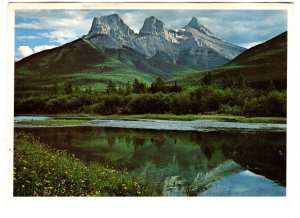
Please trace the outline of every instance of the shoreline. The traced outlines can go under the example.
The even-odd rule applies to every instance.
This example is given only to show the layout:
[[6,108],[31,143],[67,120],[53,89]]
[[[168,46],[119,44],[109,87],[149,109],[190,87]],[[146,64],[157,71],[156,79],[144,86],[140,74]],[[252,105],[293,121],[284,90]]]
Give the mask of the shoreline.
[[84,114],[18,114],[14,116],[17,117],[21,116],[30,117],[46,117],[58,120],[92,120],[96,119],[109,120],[113,119],[114,120],[138,120],[142,119],[151,120],[153,119],[158,120],[183,121],[211,120],[213,121],[228,122],[253,123],[266,123],[283,124],[287,124],[287,117],[252,117],[238,116],[219,114],[204,115],[202,114],[186,114],[182,115],[168,114],[147,114],[125,115],[106,115]]
[[128,120],[120,119],[92,119],[92,120],[81,118],[83,119],[69,119],[51,118],[43,117],[44,119],[40,120],[41,117],[37,117],[36,116],[37,120],[31,120],[15,121],[15,128],[49,128],[54,127],[58,128],[77,127],[94,127],[115,128],[132,129],[149,130],[153,130],[182,131],[212,132],[218,131],[237,132],[286,132],[286,124],[270,123],[252,123],[232,122],[213,120],[195,120],[191,121],[181,120],[169,120],[147,119],[126,119]]

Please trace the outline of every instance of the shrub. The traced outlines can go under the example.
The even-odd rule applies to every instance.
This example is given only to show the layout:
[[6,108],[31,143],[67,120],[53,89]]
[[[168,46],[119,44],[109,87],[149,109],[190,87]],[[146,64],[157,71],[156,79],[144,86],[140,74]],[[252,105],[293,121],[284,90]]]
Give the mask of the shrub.
[[243,111],[245,115],[252,116],[269,116],[282,117],[286,117],[286,92],[271,91],[265,96],[261,96],[257,98],[247,99],[244,106]]
[[141,94],[143,95],[138,95],[132,98],[128,104],[127,107],[127,112],[130,114],[134,114],[155,113],[165,113],[169,111],[170,109],[169,103],[169,99],[167,95],[159,94],[154,94],[156,95],[150,94]]
[[242,111],[242,108],[240,106],[236,105],[225,104],[221,104],[221,105],[218,111],[220,113],[231,115],[241,115]]
[[113,95],[105,95],[99,98],[99,103],[96,104],[93,109],[93,112],[96,113],[104,115],[117,114],[121,113],[122,109],[126,104],[125,97],[124,99],[121,95],[115,94],[111,94]]
[[20,100],[20,102],[15,103],[15,112],[20,113],[44,113],[46,109],[46,105],[45,101],[41,98],[31,97],[28,98],[23,100]]
[[171,113],[176,114],[188,114],[192,113],[192,103],[190,98],[190,94],[188,93],[181,93],[177,94],[172,97],[170,107]]

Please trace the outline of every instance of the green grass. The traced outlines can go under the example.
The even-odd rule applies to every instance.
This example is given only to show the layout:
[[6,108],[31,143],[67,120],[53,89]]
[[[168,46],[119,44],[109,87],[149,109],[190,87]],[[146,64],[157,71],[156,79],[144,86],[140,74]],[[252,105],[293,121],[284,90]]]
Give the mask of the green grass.
[[43,126],[55,126],[78,125],[82,125],[90,123],[88,121],[88,120],[69,119],[48,119],[46,120],[31,120],[21,121],[17,122],[17,124],[22,125],[26,125]]
[[[111,80],[119,84],[125,84],[128,82],[133,82],[135,78],[149,85],[156,77],[149,72],[141,70],[134,66],[129,65],[113,57],[109,57],[103,49],[97,48],[91,43],[86,40],[80,40],[76,40],[63,46],[54,49],[41,52],[24,59],[16,63],[15,82],[16,93],[21,95],[34,92],[39,93],[43,93],[50,90],[45,89],[45,87],[51,88],[55,85],[70,82],[80,89],[88,87],[96,88],[97,90],[101,90],[105,89],[107,82]],[[67,55],[70,53],[75,55]]]
[[119,85],[126,85],[127,82],[133,82],[135,78],[149,86],[157,76],[162,76],[166,78],[170,78],[177,74],[183,74],[192,70],[173,64],[150,60],[136,52],[130,49],[109,49],[99,48],[87,40],[83,39],[79,39],[66,44],[60,47],[38,53],[17,62],[15,66],[15,93],[21,96],[30,93],[40,93],[51,92],[51,87],[69,82],[73,85],[82,90],[90,87],[96,90],[104,90],[108,81],[112,81]]
[[120,119],[125,118],[148,119],[152,119],[173,120],[181,120],[185,121],[202,120],[210,120],[221,121],[232,122],[253,123],[286,123],[286,118],[282,117],[249,117],[239,116],[223,115],[219,114],[213,115],[203,115],[187,114],[183,115],[167,114],[146,114],[142,115],[134,115],[116,116],[113,118]]
[[[122,120],[143,119],[152,119],[185,121],[202,120],[207,120],[222,121],[231,122],[254,123],[286,123],[288,118],[282,117],[252,117],[236,116],[220,114],[203,115],[201,114],[186,114],[182,115],[170,114],[147,114],[125,115],[108,115],[82,114],[60,114],[56,115],[49,115],[49,116],[53,118],[58,117],[61,119],[53,119],[45,120],[37,121],[39,120],[27,121],[21,121],[17,124],[28,125],[43,125],[47,126],[72,125],[89,124],[89,119],[109,119]],[[64,120],[63,117],[70,118],[74,117],[81,118],[84,120],[72,119],[68,119]],[[46,115],[37,115],[35,116],[48,116]]]
[[161,185],[156,181],[152,181],[142,177],[128,173],[126,170],[121,171],[111,168],[105,167],[96,163],[85,163],[64,151],[58,150],[52,150],[41,143],[35,138],[30,135],[23,133],[19,133],[15,135],[14,153],[14,196],[154,196],[161,195],[162,191]]

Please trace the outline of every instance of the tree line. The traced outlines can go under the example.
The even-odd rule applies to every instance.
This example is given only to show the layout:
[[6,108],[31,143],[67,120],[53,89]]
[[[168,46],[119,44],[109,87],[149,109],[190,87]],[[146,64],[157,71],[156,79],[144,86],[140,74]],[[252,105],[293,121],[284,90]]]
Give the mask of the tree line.
[[[71,92],[64,91],[59,94],[47,95],[32,95],[25,97],[15,97],[15,114],[46,113],[54,114],[61,113],[91,113],[104,115],[117,114],[137,114],[158,113],[189,114],[218,113],[235,115],[256,116],[273,116],[286,117],[286,91],[279,91],[275,89],[258,90],[246,86],[242,87],[233,86],[224,88],[213,84],[207,85],[203,85],[197,88],[189,88],[183,89],[175,83],[172,85],[168,85],[162,80],[158,78],[148,87],[137,80],[121,89],[116,88],[115,84],[109,82],[105,91],[101,92],[91,90],[87,91],[76,91],[73,87]],[[69,86],[65,85],[64,89],[71,90]]]
[[[155,81],[149,86],[146,84],[136,79],[131,83],[129,82],[122,86],[118,85],[112,81],[111,80],[107,82],[107,87],[106,85],[105,93],[112,94],[121,94],[128,95],[132,93],[138,93],[136,94],[146,93],[156,93],[160,92],[165,93],[169,93],[173,92],[177,93],[182,91],[182,87],[178,85],[176,81],[174,81],[172,85],[167,84],[165,80],[161,77],[157,77]],[[68,82],[60,84],[55,84],[52,89],[52,93],[55,94],[66,94],[77,93],[81,91],[78,86],[73,86],[71,82]],[[89,85],[84,91],[87,93],[90,93],[94,91]]]

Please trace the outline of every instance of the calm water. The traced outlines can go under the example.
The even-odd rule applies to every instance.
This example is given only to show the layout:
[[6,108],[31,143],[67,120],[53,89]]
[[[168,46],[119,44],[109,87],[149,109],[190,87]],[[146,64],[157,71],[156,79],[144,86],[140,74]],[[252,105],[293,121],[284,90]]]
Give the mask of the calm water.
[[[23,131],[33,133],[50,146],[61,149],[65,149],[85,161],[95,161],[119,168],[126,168],[133,172],[149,176],[165,183],[164,195],[186,195],[179,186],[192,187],[194,191],[193,195],[216,196],[261,196],[284,196],[286,180],[286,132],[237,132],[221,131],[209,132],[156,130],[113,128],[94,126],[84,126],[86,127],[34,128],[16,128],[15,131]],[[176,185],[180,188],[176,192],[169,187]]]

